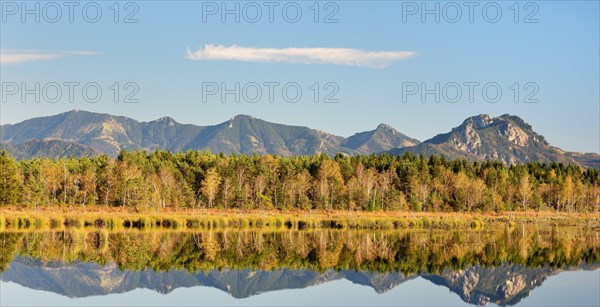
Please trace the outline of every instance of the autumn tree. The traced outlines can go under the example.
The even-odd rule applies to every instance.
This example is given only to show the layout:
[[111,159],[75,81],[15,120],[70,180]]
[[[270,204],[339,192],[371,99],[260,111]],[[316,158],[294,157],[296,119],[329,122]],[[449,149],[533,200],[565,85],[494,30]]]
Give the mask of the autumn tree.
[[75,177],[77,182],[80,187],[78,190],[81,195],[80,204],[87,205],[89,201],[92,205],[96,203],[97,178],[96,172],[96,168],[94,164],[88,159],[84,158],[79,163],[80,167],[78,172]]
[[520,179],[518,183],[517,192],[517,194],[521,202],[522,208],[523,210],[527,210],[531,198],[533,194],[532,187],[532,185],[530,181],[530,177],[528,174],[524,174]]
[[325,209],[329,209],[335,201],[336,192],[340,191],[344,183],[341,175],[340,168],[336,161],[329,160],[323,160],[318,170],[316,186],[320,200],[324,205]]
[[173,171],[170,165],[166,163],[162,163],[159,167],[157,175],[158,175],[159,183],[158,189],[160,197],[160,208],[166,208],[168,204],[173,203],[173,196],[174,192],[177,188],[177,184],[174,176]]
[[141,169],[135,164],[131,162],[119,161],[117,164],[117,171],[119,175],[118,179],[117,190],[120,194],[121,202],[121,206],[126,207],[124,206],[133,205],[136,200],[135,197],[137,194],[137,189],[141,187],[137,184],[140,184],[142,173]]
[[473,208],[481,204],[486,188],[485,184],[483,180],[479,178],[476,178],[469,180],[469,181],[466,187],[466,195],[467,209],[470,213],[473,209]]
[[221,176],[218,173],[215,168],[208,169],[205,177],[201,185],[201,191],[202,195],[208,199],[208,204],[209,208],[213,208],[213,203],[218,191],[218,188],[222,180]]
[[46,188],[49,192],[50,200],[51,203],[55,203],[57,200],[57,193],[61,184],[61,180],[59,164],[51,160],[46,160],[46,162],[43,166],[45,170],[45,178],[44,183]]

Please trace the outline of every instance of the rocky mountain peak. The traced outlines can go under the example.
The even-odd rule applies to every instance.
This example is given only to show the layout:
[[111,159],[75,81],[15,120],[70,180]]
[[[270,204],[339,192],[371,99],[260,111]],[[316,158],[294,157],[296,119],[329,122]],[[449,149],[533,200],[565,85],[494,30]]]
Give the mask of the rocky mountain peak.
[[499,134],[500,134],[508,139],[508,141],[516,145],[522,146],[526,146],[529,140],[529,136],[527,132],[520,128],[520,127],[509,122],[499,125]]
[[158,117],[157,121],[166,121],[170,122],[171,121],[175,121],[172,117],[168,116],[164,116],[159,118]]
[[168,116],[165,116],[161,117],[154,122],[159,123],[160,123],[166,126],[174,126],[177,122],[172,118]]
[[376,129],[377,130],[391,131],[395,131],[395,129],[388,125],[384,123],[382,123],[378,125]]
[[249,115],[243,114],[238,114],[231,118],[230,121],[248,120],[252,120],[257,119],[254,117]]
[[399,155],[409,150],[414,154],[422,153],[426,155],[435,154],[453,158],[462,158],[475,161],[496,160],[508,164],[530,162],[528,161],[577,163],[587,166],[597,165],[600,160],[597,154],[591,154],[585,158],[568,153],[550,145],[542,135],[536,133],[531,126],[518,116],[506,114],[493,118],[486,114],[480,114],[466,119],[462,124],[454,128],[450,132],[437,135],[421,144],[406,148],[390,151]]
[[494,119],[492,118],[487,114],[481,114],[474,116],[466,119],[461,126],[470,127],[477,129],[485,128],[486,127],[494,122]]

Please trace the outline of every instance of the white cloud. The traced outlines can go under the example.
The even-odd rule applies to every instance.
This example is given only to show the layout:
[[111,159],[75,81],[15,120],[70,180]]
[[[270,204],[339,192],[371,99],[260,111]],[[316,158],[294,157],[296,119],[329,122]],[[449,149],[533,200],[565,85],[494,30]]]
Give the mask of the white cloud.
[[2,49],[0,52],[0,65],[17,64],[29,62],[54,60],[70,56],[83,55],[94,55],[98,52],[85,51],[63,52],[54,52],[32,51]]
[[220,60],[242,61],[249,62],[278,62],[312,64],[329,64],[366,67],[375,68],[384,68],[399,60],[413,56],[417,53],[410,51],[368,51],[356,49],[342,48],[265,48],[243,47],[235,45],[228,47],[221,45],[208,44],[196,51],[187,50],[186,59],[201,61]]

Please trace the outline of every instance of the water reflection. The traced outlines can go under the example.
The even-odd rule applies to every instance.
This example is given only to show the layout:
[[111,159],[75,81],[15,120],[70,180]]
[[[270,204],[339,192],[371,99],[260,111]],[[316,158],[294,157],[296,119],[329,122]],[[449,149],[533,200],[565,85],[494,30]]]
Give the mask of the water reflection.
[[250,231],[194,232],[141,232],[135,231],[116,233],[101,231],[19,232],[0,233],[2,248],[0,259],[1,279],[19,284],[31,289],[40,289],[75,298],[129,292],[143,287],[161,293],[170,293],[176,289],[200,286],[216,288],[236,298],[243,298],[267,292],[286,289],[300,289],[341,280],[370,287],[378,293],[384,293],[410,280],[418,278],[445,287],[469,304],[487,304],[512,305],[520,302],[549,277],[566,270],[597,270],[600,266],[600,238],[599,231],[580,227],[542,227],[522,225],[515,227],[499,227],[476,231],[407,230],[403,231],[341,231],[337,230],[260,232]]

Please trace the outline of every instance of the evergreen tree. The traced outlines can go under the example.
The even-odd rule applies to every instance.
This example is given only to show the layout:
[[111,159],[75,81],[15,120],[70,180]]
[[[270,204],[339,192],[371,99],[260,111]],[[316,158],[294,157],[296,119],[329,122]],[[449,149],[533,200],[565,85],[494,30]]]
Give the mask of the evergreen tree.
[[8,156],[7,152],[4,149],[0,154],[0,204],[5,205],[13,205],[18,203],[20,194],[20,189],[21,185],[18,174],[18,165],[14,159]]

